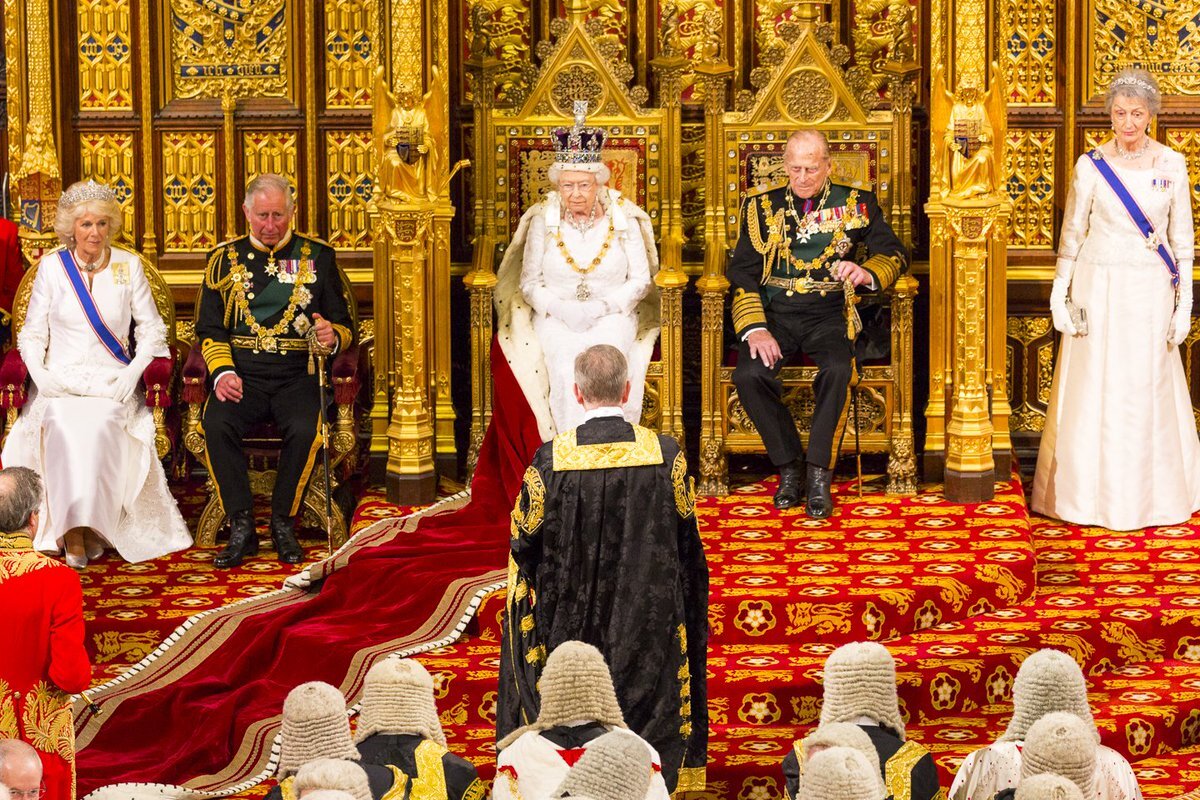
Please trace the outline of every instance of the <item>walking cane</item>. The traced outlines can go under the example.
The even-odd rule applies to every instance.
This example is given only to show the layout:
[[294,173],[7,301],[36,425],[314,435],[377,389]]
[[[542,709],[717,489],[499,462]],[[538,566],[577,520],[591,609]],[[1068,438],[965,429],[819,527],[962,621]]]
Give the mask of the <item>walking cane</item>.
[[[851,409],[855,434],[855,451],[857,486],[857,494],[860,499],[863,495],[863,479],[859,422],[859,395],[858,386],[861,380],[855,355],[852,359],[852,382],[850,388],[852,404]],[[862,329],[862,323],[856,307],[860,300],[853,284],[850,280],[843,280],[844,311],[847,325],[847,337],[853,347]]]
[[312,374],[315,367],[318,376],[320,415],[320,431],[323,457],[325,506],[325,531],[328,543],[332,541],[332,481],[329,451],[329,434],[327,410],[326,359],[333,349],[323,345],[318,341],[314,330],[308,336],[309,354],[308,372]]

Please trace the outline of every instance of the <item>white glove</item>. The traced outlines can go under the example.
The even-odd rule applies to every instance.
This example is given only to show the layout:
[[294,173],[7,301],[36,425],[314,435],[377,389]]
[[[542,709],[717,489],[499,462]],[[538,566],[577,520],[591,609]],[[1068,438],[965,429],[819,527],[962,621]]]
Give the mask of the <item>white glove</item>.
[[145,368],[137,360],[124,367],[111,378],[109,386],[110,392],[109,396],[118,403],[124,404],[135,393]]
[[67,387],[53,372],[40,365],[27,364],[27,368],[30,376],[40,395],[50,398],[64,396],[69,394]]
[[594,319],[588,308],[588,302],[561,301],[551,309],[551,315],[557,317],[571,330],[575,332],[581,332],[590,327]]
[[582,304],[593,322],[601,317],[611,313],[610,304],[603,300],[599,299],[584,301]]
[[1168,339],[1173,345],[1178,346],[1184,342],[1190,333],[1193,301],[1191,280],[1191,268],[1185,274],[1181,269],[1181,280],[1178,301],[1168,331]]
[[1079,334],[1072,321],[1066,305],[1069,285],[1069,280],[1056,277],[1053,282],[1050,297],[1050,308],[1055,329],[1066,335],[1075,336]]

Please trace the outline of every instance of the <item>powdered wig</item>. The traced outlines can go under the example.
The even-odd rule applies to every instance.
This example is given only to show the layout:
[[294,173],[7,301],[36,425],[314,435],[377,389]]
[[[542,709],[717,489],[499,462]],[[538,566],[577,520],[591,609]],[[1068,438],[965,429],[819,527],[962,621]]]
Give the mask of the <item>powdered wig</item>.
[[55,218],[54,229],[62,245],[69,246],[75,242],[74,230],[77,220],[86,214],[95,214],[108,220],[107,236],[104,244],[108,246],[121,231],[123,220],[120,205],[112,191],[107,187],[90,180],[73,183],[60,197]]
[[1113,102],[1116,97],[1125,97],[1142,101],[1147,107],[1151,115],[1157,116],[1161,110],[1162,99],[1157,80],[1147,70],[1135,68],[1126,68],[1117,73],[1109,84],[1105,100],[1105,112],[1111,114]]
[[295,774],[301,766],[315,759],[338,759],[359,760],[360,756],[352,740],[344,699],[336,688],[326,683],[315,681],[299,685],[288,694],[284,702],[281,735],[282,740],[278,776],[285,777]]
[[350,795],[355,800],[371,800],[372,796],[367,775],[364,769],[353,761],[334,759],[316,759],[301,766],[296,775],[294,786],[298,796],[310,798],[319,790],[332,790]]

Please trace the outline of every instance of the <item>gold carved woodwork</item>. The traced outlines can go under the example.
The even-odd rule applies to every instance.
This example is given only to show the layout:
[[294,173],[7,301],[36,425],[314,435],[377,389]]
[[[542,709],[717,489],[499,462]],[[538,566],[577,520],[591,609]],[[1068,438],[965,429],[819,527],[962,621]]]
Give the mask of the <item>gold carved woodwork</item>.
[[1008,316],[1007,323],[1008,376],[1013,398],[1020,398],[1010,417],[1010,430],[1014,432],[1039,433],[1044,429],[1053,376],[1054,352],[1054,334],[1049,316]]
[[382,23],[379,0],[343,0],[339,3],[324,3],[325,33],[325,102],[327,107],[343,109],[371,107],[371,87],[379,53],[378,31]]
[[1196,9],[1192,3],[1147,3],[1128,0],[1093,0],[1087,7],[1086,26],[1085,97],[1102,95],[1115,74],[1125,67],[1136,66],[1148,69],[1157,77],[1163,94],[1200,96],[1200,59],[1196,56],[1200,43],[1200,29],[1195,22]]
[[391,15],[387,25],[391,35],[391,67],[390,76],[391,86],[400,105],[405,106],[412,105],[423,92],[425,68],[425,60],[423,48],[426,19],[422,0],[390,0]]
[[371,227],[369,223],[368,207],[374,187],[371,159],[371,131],[345,130],[326,131],[326,204],[328,219],[328,240],[335,248],[347,250],[369,250],[371,246]]
[[[464,5],[470,24],[471,37],[464,38],[462,58],[464,64],[478,57],[488,56],[496,61],[493,91],[497,93],[491,99],[504,104],[508,103],[510,90],[523,81],[524,70],[532,68],[531,61],[532,44],[530,39],[533,23],[529,0],[465,0]],[[475,88],[467,86],[464,100],[473,101]]]
[[[34,261],[58,243],[52,228],[62,187],[52,108],[55,85],[52,61],[51,18],[48,0],[27,0],[24,11],[26,42],[26,70],[28,106],[19,165],[13,175],[19,214],[21,246],[27,259]],[[22,108],[9,111],[20,116]]]
[[257,176],[268,173],[273,173],[283,176],[288,180],[299,205],[303,203],[303,198],[299,197],[295,184],[298,174],[297,133],[289,131],[247,131],[242,134],[244,172],[242,185],[246,185]]
[[1053,128],[1039,129],[1010,129],[1006,138],[1004,184],[1014,205],[1009,237],[1009,247],[1031,250],[1051,250],[1055,239],[1055,190],[1056,132]]
[[[1185,159],[1189,176],[1200,176],[1200,130],[1195,129],[1173,128],[1166,131],[1165,143],[1181,153]],[[1191,185],[1191,192],[1193,219],[1200,219],[1200,180],[1193,178]],[[1197,241],[1200,242],[1200,229],[1196,231]]]
[[133,111],[133,85],[132,42],[130,0],[79,0],[75,6],[78,20],[79,106],[80,110]]
[[1057,69],[1056,71],[1058,10],[1060,4],[1054,0],[1002,0],[1002,13],[1006,16],[1009,41],[1003,51],[1002,67],[1005,71],[1008,94],[1007,102],[1011,106],[1036,107],[1054,107],[1058,93]]
[[169,97],[188,98],[232,96],[289,97],[295,67],[289,45],[293,7],[291,0],[264,0],[252,3],[232,3],[227,0],[170,0],[162,14],[162,32],[169,37]]
[[122,228],[117,240],[131,247],[135,240],[135,174],[134,133],[84,133],[79,135],[79,149],[81,174],[106,185],[112,190],[121,206],[122,214]]
[[162,148],[163,180],[164,250],[168,252],[204,252],[217,244],[216,147],[216,133],[205,131],[188,133],[169,131],[161,134]]

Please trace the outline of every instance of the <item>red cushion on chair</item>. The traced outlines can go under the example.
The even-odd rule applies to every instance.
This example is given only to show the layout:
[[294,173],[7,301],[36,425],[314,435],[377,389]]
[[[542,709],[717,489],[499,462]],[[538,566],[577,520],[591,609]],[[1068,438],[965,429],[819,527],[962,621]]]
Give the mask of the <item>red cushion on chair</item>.
[[0,366],[0,409],[22,408],[27,398],[27,390],[28,370],[17,348],[13,347],[6,353]]
[[168,407],[172,405],[171,386],[174,368],[174,348],[171,348],[171,356],[154,358],[143,372],[143,382],[146,392],[146,407]]
[[332,364],[332,373],[335,403],[342,405],[350,404],[354,402],[360,388],[359,367],[359,348],[355,345],[336,355]]
[[198,347],[193,347],[190,351],[183,367],[182,378],[183,383],[182,394],[183,401],[188,404],[203,404],[207,396],[207,386],[208,372],[207,365]]

